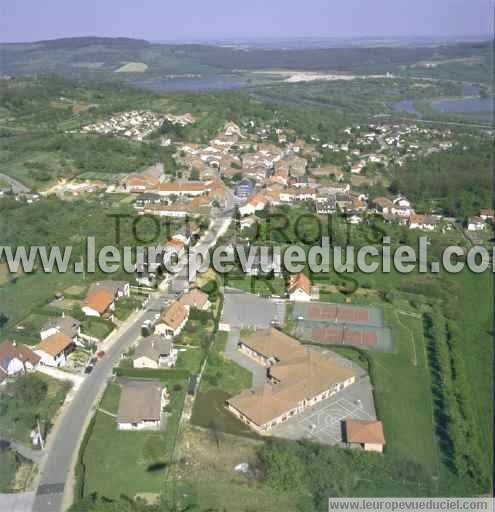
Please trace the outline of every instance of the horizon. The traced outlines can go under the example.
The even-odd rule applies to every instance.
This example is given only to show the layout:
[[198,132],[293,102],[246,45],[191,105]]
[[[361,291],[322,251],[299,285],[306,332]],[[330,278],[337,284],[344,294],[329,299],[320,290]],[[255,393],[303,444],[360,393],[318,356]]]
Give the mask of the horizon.
[[456,43],[487,42],[494,40],[494,34],[466,34],[438,36],[433,34],[413,35],[345,35],[338,36],[326,35],[277,35],[269,36],[248,34],[235,36],[195,36],[167,38],[158,39],[125,35],[113,35],[80,33],[75,35],[49,37],[41,39],[11,40],[0,40],[0,44],[30,44],[61,40],[88,39],[118,39],[141,40],[153,44],[171,45],[176,44],[206,44],[218,45],[232,43],[232,44],[253,43],[299,41],[334,41],[349,42],[353,41],[368,42],[388,42],[387,46],[393,46],[392,42],[422,42],[426,44]]
[[271,38],[281,39],[332,38],[342,39],[371,38],[418,38],[461,39],[484,38],[493,33],[494,6],[491,0],[478,0],[468,3],[462,0],[440,0],[432,4],[429,0],[419,0],[413,5],[406,0],[380,0],[364,3],[357,0],[350,0],[344,5],[330,5],[323,0],[311,0],[302,12],[299,4],[293,0],[285,1],[275,0],[269,4],[256,0],[247,5],[233,5],[225,0],[213,0],[206,5],[192,0],[184,0],[180,5],[166,6],[157,0],[148,0],[139,6],[129,0],[109,0],[103,5],[91,0],[82,4],[68,4],[60,0],[51,0],[39,10],[34,0],[8,1],[3,6],[2,43],[33,42],[72,37],[76,34],[90,34],[82,37],[126,37],[151,41],[170,41],[226,39],[231,40],[245,39],[256,40]]

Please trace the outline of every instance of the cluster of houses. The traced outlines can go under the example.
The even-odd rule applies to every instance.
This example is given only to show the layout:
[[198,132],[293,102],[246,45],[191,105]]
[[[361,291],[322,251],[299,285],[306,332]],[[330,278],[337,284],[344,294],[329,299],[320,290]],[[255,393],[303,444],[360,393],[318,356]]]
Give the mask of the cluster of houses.
[[210,303],[207,294],[198,289],[194,288],[183,295],[178,299],[170,303],[161,313],[158,321],[155,326],[155,334],[159,335],[167,339],[172,339],[180,334],[188,321],[191,308],[204,311],[209,309]]
[[[247,336],[242,336],[237,349],[266,369],[266,380],[261,386],[246,390],[226,401],[226,406],[229,411],[252,430],[263,435],[270,434],[274,428],[315,405],[335,395],[356,382],[356,374],[353,369],[343,365],[340,361],[301,344],[295,339],[276,329],[272,328],[267,330],[260,330]],[[364,421],[352,419],[345,421],[345,437],[343,441],[350,445],[360,445],[366,450],[382,452],[385,443],[381,421]]]
[[[421,127],[415,124],[376,124],[350,126],[343,130],[338,143],[323,143],[316,137],[311,138],[311,143],[295,138],[295,131],[286,128],[256,127],[253,121],[242,127],[233,122],[226,122],[222,131],[206,144],[184,143],[179,145],[174,158],[181,171],[181,178],[171,181],[159,165],[145,171],[127,176],[116,190],[136,194],[135,206],[138,213],[175,218],[189,218],[209,215],[213,204],[222,204],[228,192],[224,182],[234,179],[234,190],[241,217],[248,218],[241,224],[247,228],[255,222],[254,215],[268,206],[311,202],[318,214],[325,215],[339,211],[345,214],[351,224],[359,224],[367,212],[381,214],[388,221],[406,225],[412,229],[431,231],[449,223],[447,219],[414,211],[409,200],[403,196],[374,198],[353,189],[362,190],[362,185],[374,185],[381,177],[364,175],[364,170],[373,163],[386,168],[392,162],[401,165],[408,159],[453,147],[451,131]],[[115,125],[121,132],[129,123],[138,124],[153,113],[133,111],[121,114],[101,124],[100,128],[105,133],[112,133]],[[330,165],[318,166],[323,151],[344,155],[348,174],[340,167]],[[486,228],[485,219],[481,216],[469,219],[466,226],[468,231],[478,231]],[[184,116],[166,117],[172,122],[184,125],[195,121],[189,113]],[[272,143],[274,133],[279,144]],[[82,129],[92,131],[91,125]]]
[[157,248],[154,261],[150,261],[146,258],[142,265],[137,265],[136,272],[136,280],[139,285],[144,286],[152,287],[157,283],[159,275],[168,275],[164,272],[169,262],[174,258],[180,260],[184,255],[188,246],[195,240],[199,233],[200,229],[196,223],[189,222],[176,232],[171,239],[166,241]]
[[65,365],[68,357],[74,350],[77,345],[82,345],[82,335],[79,321],[69,316],[64,315],[50,320],[40,329],[41,342],[32,347],[12,341],[5,341],[0,344],[0,383],[5,381],[8,377],[12,377],[18,374],[35,370],[41,365],[60,367]]
[[164,115],[149,111],[143,111],[133,110],[115,115],[105,120],[84,126],[80,129],[82,133],[87,133],[108,134],[126,137],[139,141],[141,141],[156,129],[160,128],[165,120],[182,126],[193,123],[194,119],[190,113],[178,116],[169,114]]
[[[179,335],[187,322],[191,308],[203,311],[210,309],[210,303],[207,294],[198,289],[192,289],[184,294],[178,299],[170,303],[162,312],[155,326],[154,334],[139,340],[132,351],[131,360],[134,368],[149,369],[172,368],[177,363],[178,351],[173,342],[173,338]],[[127,381],[123,383],[121,393],[117,418],[117,429],[122,430],[158,430],[162,423],[164,408],[170,400],[170,396],[165,386],[158,381]]]
[[392,161],[399,165],[403,165],[407,159],[412,159],[432,153],[447,150],[453,147],[452,130],[441,130],[423,127],[412,123],[410,124],[371,124],[364,126],[358,125],[347,127],[343,132],[341,139],[338,143],[325,143],[321,145],[322,149],[343,155],[350,169],[353,174],[360,174],[368,164],[381,164],[386,168]]
[[[12,341],[5,341],[0,344],[0,383],[17,374],[34,370],[40,365],[59,368],[66,366],[69,356],[78,347],[85,347],[87,342],[92,339],[81,331],[81,322],[64,312],[61,316],[52,318],[43,325],[40,330],[40,341],[32,347]],[[112,319],[116,301],[123,297],[128,297],[130,293],[129,283],[125,282],[108,280],[94,283],[90,286],[85,299],[81,304],[81,310],[88,317],[98,317]]]

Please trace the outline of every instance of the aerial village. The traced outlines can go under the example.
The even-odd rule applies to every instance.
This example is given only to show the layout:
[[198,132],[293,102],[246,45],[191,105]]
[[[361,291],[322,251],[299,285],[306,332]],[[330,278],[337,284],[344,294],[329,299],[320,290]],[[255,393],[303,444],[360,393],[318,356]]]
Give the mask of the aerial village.
[[[54,303],[70,302],[68,308],[46,320],[39,331],[39,338],[28,346],[13,339],[0,343],[0,380],[4,385],[24,373],[38,372],[71,382],[73,397],[86,379],[102,379],[112,370],[112,385],[118,388],[118,407],[108,415],[115,431],[174,431],[176,436],[184,424],[193,421],[205,395],[198,392],[209,369],[209,352],[222,334],[221,358],[248,373],[250,384],[220,400],[207,406],[237,422],[237,427],[259,435],[296,440],[309,439],[326,444],[386,454],[386,425],[376,412],[374,387],[367,369],[337,348],[350,348],[380,353],[392,353],[396,350],[393,332],[380,306],[330,302],[320,297],[319,287],[304,272],[279,276],[284,288],[274,295],[226,286],[216,290],[214,275],[197,283],[181,283],[164,269],[164,262],[183,257],[190,247],[203,244],[212,248],[231,228],[231,220],[243,231],[262,221],[260,214],[282,206],[302,206],[315,216],[339,215],[352,225],[368,224],[370,216],[379,216],[387,223],[430,233],[451,231],[460,221],[434,212],[420,210],[404,194],[369,196],[367,186],[386,181],[386,170],[391,161],[400,164],[423,154],[447,150],[454,145],[450,131],[425,128],[412,124],[375,124],[347,128],[342,135],[344,142],[337,144],[315,139],[309,142],[296,138],[293,130],[227,122],[222,131],[206,145],[179,142],[174,157],[181,176],[169,174],[162,163],[106,182],[64,181],[49,190],[65,199],[95,192],[105,195],[123,194],[130,198],[137,214],[188,221],[163,243],[156,264],[138,268],[129,281],[104,280],[93,283],[78,298],[56,297]],[[164,122],[187,125],[195,122],[191,114],[162,116],[133,110],[81,128],[83,132],[112,134],[146,143],[146,136]],[[486,208],[459,228],[463,233],[484,232],[494,220],[494,211]],[[321,150],[329,150],[341,156],[343,165],[321,163]],[[40,443],[39,431],[31,431],[32,443]],[[108,329],[98,334],[93,326],[104,323]],[[161,143],[167,147],[171,142],[165,134]]]

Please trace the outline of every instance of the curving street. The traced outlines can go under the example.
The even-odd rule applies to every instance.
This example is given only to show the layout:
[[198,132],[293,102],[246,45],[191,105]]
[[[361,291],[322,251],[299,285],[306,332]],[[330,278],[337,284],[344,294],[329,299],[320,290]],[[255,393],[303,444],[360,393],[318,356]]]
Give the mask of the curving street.
[[[39,483],[32,508],[33,512],[59,512],[67,509],[72,502],[73,484],[73,473],[81,441],[101,395],[112,376],[114,365],[118,363],[121,356],[139,336],[141,325],[144,320],[151,319],[159,306],[170,296],[166,291],[153,294],[145,310],[134,314],[111,335],[105,357],[96,365],[94,371],[85,378],[48,438],[44,460],[40,468]],[[213,217],[208,230],[200,240],[197,246],[209,248],[214,245],[220,235],[226,231],[232,219],[231,203],[226,210]],[[172,277],[173,288],[176,292],[187,288],[189,284],[187,280],[187,266],[182,272]]]

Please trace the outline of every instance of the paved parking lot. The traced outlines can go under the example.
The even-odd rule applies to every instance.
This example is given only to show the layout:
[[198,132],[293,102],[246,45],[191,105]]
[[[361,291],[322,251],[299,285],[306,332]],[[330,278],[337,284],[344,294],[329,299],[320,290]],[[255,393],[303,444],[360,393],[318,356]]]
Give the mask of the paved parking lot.
[[290,439],[310,439],[321,443],[333,445],[342,443],[342,420],[347,419],[376,420],[376,414],[373,400],[371,383],[368,376],[361,376],[357,382],[333,397],[321,402],[273,429],[272,432],[274,436]]
[[273,322],[283,325],[285,317],[285,303],[282,301],[276,301],[264,298],[232,288],[226,288],[224,295],[224,303],[221,322],[237,328],[260,328],[265,329],[270,327]]

